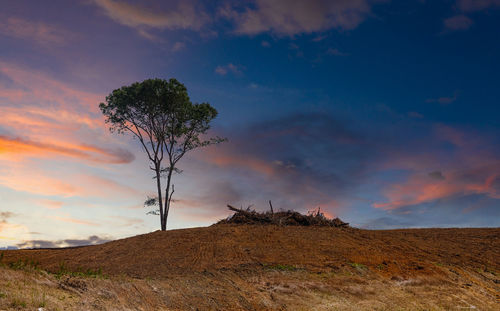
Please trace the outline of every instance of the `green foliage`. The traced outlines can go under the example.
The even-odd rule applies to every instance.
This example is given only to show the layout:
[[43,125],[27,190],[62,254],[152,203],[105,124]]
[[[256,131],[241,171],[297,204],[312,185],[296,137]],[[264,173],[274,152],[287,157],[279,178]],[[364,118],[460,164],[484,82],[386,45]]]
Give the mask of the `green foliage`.
[[55,274],[56,278],[60,278],[63,276],[83,277],[92,278],[105,278],[100,267],[94,270],[90,269],[84,269],[80,267],[75,270],[77,271],[71,271],[67,266],[65,262],[64,261],[59,264],[59,269]]
[[39,266],[40,264],[37,260],[31,259],[19,259],[18,261],[12,262],[8,264],[8,267],[15,270],[39,270]]
[[148,155],[153,159],[161,153],[166,151],[172,158],[174,164],[188,151],[226,140],[219,137],[205,139],[200,137],[210,129],[210,123],[218,114],[216,109],[207,103],[193,104],[190,100],[184,85],[175,79],[166,80],[158,79],[149,79],[142,82],[136,82],[129,86],[124,86],[115,90],[106,97],[106,103],[101,103],[99,107],[106,118],[106,123],[110,124],[110,130],[121,133],[130,132],[144,144],[145,148],[152,147]]
[[45,308],[46,306],[46,294],[44,293],[42,293],[42,298],[38,305],[39,308]]
[[273,265],[269,264],[271,265],[264,265],[266,268],[274,270],[285,271],[296,271],[297,269],[295,266],[283,264],[275,264]]
[[27,303],[23,299],[16,297],[12,300],[11,305],[11,307],[14,308],[25,308],[27,307]]
[[353,262],[349,264],[351,265],[351,267],[358,269],[366,269],[367,267],[368,266],[358,263]]

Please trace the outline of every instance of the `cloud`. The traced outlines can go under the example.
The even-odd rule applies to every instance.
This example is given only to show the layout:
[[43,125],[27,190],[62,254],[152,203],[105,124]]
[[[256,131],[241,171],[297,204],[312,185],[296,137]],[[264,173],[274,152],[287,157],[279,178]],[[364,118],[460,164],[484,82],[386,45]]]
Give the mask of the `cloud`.
[[[447,200],[474,195],[495,200],[500,199],[500,162],[498,158],[498,151],[489,139],[447,126],[439,125],[435,129],[427,144],[429,144],[427,151],[413,154],[397,154],[397,159],[391,159],[389,166],[393,169],[406,169],[409,173],[405,181],[399,181],[388,185],[383,191],[387,201],[374,203],[373,207],[390,210],[403,209],[408,207],[434,203],[440,200]],[[427,173],[429,168],[439,165],[441,169]],[[446,147],[442,150],[443,142]]]
[[342,52],[336,48],[329,48],[326,53],[329,55],[340,56],[348,56],[351,54],[343,52]]
[[60,201],[44,199],[40,200],[37,203],[48,209],[61,209],[64,203]]
[[414,111],[410,111],[409,113],[408,111],[408,116],[413,118],[417,118],[420,119],[424,117],[422,114]]
[[[29,107],[35,109],[41,114],[43,109],[39,106],[43,103],[50,113],[51,108],[57,107],[61,109],[60,118],[73,117],[72,122],[79,121],[83,123],[93,123],[94,114],[99,113],[98,104],[105,97],[101,94],[97,94],[80,90],[68,84],[58,80],[44,73],[32,69],[28,69],[10,64],[6,62],[0,61],[0,75],[4,77],[4,81],[0,81],[0,101],[3,106],[19,107],[17,106]],[[38,103],[38,105],[33,105],[33,103]],[[76,117],[80,114],[79,118]]]
[[18,159],[21,157],[49,157],[52,155],[82,159],[94,162],[118,164],[129,163],[133,161],[135,156],[129,152],[121,149],[109,150],[95,146],[82,144],[78,145],[68,144],[63,145],[59,144],[35,142],[18,138],[12,138],[0,135],[0,156],[12,154]]
[[7,220],[8,219],[14,216],[15,214],[9,211],[3,211],[1,212],[0,213],[0,223],[5,223]]
[[468,17],[464,15],[458,15],[448,18],[443,21],[445,30],[452,31],[462,30],[466,30],[470,28],[473,24],[473,20]]
[[131,199],[131,197],[135,198],[142,194],[139,190],[122,184],[111,179],[94,175],[78,173],[68,170],[62,172],[50,170],[45,170],[27,161],[6,165],[0,166],[0,185],[10,189],[46,197],[51,196],[56,196],[65,198],[74,197],[99,198]]
[[37,172],[35,169],[28,172],[21,172],[16,170],[6,171],[4,170],[0,176],[0,185],[17,191],[21,191],[46,196],[57,196],[68,197],[76,195],[79,193],[79,189],[75,186],[67,182],[59,180],[59,179],[47,176],[43,173]]
[[170,30],[181,29],[187,29],[197,31],[212,32],[206,28],[220,20],[231,21],[235,33],[245,35],[254,35],[265,32],[269,32],[280,35],[293,36],[298,34],[319,32],[331,29],[350,30],[355,28],[371,15],[372,3],[382,2],[386,0],[352,0],[348,1],[308,0],[289,1],[285,0],[268,1],[264,0],[253,0],[244,2],[230,1],[215,7],[215,15],[198,1],[177,1],[169,2],[169,9],[151,5],[148,7],[124,1],[106,0],[93,0],[93,2],[103,10],[106,15],[118,23],[138,30],[139,34],[149,39],[156,40],[154,36],[149,33],[149,29],[166,29]]
[[2,21],[0,19],[0,34],[16,38],[31,40],[36,42],[41,45],[47,46],[58,45],[62,45],[75,36],[75,35],[67,31],[51,25],[41,22],[34,22],[15,17],[10,17]]
[[18,224],[13,224],[8,222],[9,219],[18,215],[9,211],[0,211],[0,242],[3,240],[8,240],[12,241],[17,240],[17,237],[21,238],[25,238],[30,236],[29,230],[26,226]]
[[56,220],[73,224],[77,224],[91,226],[100,226],[100,224],[93,222],[83,220],[70,217],[52,216],[49,217],[52,218]]
[[106,243],[110,241],[110,239],[97,236],[93,235],[88,237],[87,239],[69,239],[52,241],[46,240],[33,240],[25,241],[21,243],[17,244],[17,247],[26,249],[27,248],[31,249],[32,248],[52,248],[71,247],[75,247],[91,245],[96,245]]
[[228,137],[230,143],[205,150],[202,155],[202,160],[231,176],[241,176],[239,182],[245,185],[245,191],[239,190],[242,201],[254,203],[258,201],[263,202],[267,205],[267,200],[272,199],[276,208],[293,209],[304,211],[320,206],[331,213],[340,206],[339,201],[350,196],[363,178],[363,172],[368,158],[376,154],[368,151],[368,145],[364,138],[341,122],[327,114],[307,113],[289,116],[256,123],[241,129],[221,134]]
[[94,0],[94,3],[101,8],[108,17],[120,24],[139,30],[139,33],[149,39],[155,39],[145,29],[166,29],[170,30],[177,29],[182,29],[199,30],[210,21],[208,14],[201,8],[198,7],[194,1],[179,1],[172,3],[168,3],[169,9],[164,9],[157,7],[146,7],[141,5],[131,4],[124,1],[104,0]]
[[457,0],[457,5],[459,9],[465,12],[469,12],[478,11],[493,7],[497,7],[500,6],[500,0]]
[[[474,169],[462,170],[448,173],[449,178],[434,178],[431,182],[428,178],[424,178],[418,174],[411,176],[406,182],[392,185],[385,192],[385,196],[389,199],[389,203],[373,203],[374,208],[390,209],[390,210],[427,203],[442,199],[459,196],[465,196],[475,194],[485,195],[495,199],[500,199],[500,191],[493,186],[497,181],[500,175],[497,173],[485,173],[481,168],[477,169],[473,168]],[[491,169],[499,171],[500,164],[493,164]]]
[[311,33],[323,31],[330,29],[349,30],[354,29],[366,19],[371,13],[371,1],[363,0],[338,1],[318,0],[304,0],[296,1],[278,0],[272,1],[256,0],[245,6],[241,7],[230,6],[222,7],[219,11],[219,15],[232,20],[235,26],[235,33],[250,35],[255,35],[264,32],[271,32],[279,35],[292,36],[304,33]]
[[173,50],[174,52],[182,50],[186,48],[186,44],[183,42],[175,42],[175,43],[172,48],[172,52]]
[[215,73],[216,73],[223,76],[229,74],[227,73],[231,73],[235,75],[239,75],[243,74],[241,66],[237,66],[231,63],[228,64],[223,66],[217,66],[215,69]]
[[457,91],[455,91],[453,95],[453,96],[444,97],[434,98],[427,99],[425,102],[430,103],[438,103],[444,105],[450,104],[454,102],[458,99],[458,96],[459,92]]
[[433,171],[428,174],[429,176],[430,177],[437,180],[444,180],[445,178],[442,173],[441,171]]

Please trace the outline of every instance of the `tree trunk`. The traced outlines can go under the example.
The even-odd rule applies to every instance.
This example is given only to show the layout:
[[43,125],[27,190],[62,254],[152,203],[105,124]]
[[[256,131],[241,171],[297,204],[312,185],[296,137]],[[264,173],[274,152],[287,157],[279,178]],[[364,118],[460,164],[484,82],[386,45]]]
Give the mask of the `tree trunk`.
[[170,194],[170,190],[171,180],[173,169],[171,164],[167,178],[167,184],[165,192],[165,211],[163,216],[164,220],[165,228],[166,226],[169,212],[170,204],[170,198],[171,200]]
[[159,209],[160,213],[160,220],[161,230],[164,231],[166,230],[166,223],[164,220],[164,213],[162,196],[161,181],[160,166],[155,164],[156,178],[157,182],[158,200]]

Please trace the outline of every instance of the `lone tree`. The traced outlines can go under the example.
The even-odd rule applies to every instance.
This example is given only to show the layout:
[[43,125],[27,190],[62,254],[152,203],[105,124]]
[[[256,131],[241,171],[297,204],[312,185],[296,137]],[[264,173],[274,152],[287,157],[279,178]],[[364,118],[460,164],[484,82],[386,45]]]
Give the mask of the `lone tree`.
[[[220,137],[206,138],[205,134],[210,128],[210,123],[217,115],[216,109],[207,103],[193,104],[190,100],[185,86],[175,79],[166,80],[160,79],[149,79],[142,82],[136,82],[129,86],[124,86],[115,90],[106,97],[106,103],[100,103],[99,107],[106,118],[106,123],[110,124],[110,132],[130,133],[139,140],[145,151],[151,164],[150,169],[154,171],[157,189],[157,197],[148,199],[144,204],[148,206],[158,205],[158,210],[152,213],[160,215],[161,230],[166,230],[168,216],[174,188],[172,181],[172,174],[181,172],[176,166],[178,162],[187,152],[197,148],[217,144],[226,140]],[[162,178],[166,178],[165,195],[162,195]]]

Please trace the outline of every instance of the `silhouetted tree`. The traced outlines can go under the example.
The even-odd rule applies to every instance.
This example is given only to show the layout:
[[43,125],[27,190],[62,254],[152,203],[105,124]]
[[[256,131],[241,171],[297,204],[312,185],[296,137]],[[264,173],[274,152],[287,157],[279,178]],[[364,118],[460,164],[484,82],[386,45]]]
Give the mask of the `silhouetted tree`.
[[[100,103],[99,107],[106,118],[106,123],[110,123],[110,131],[121,133],[130,132],[142,145],[151,163],[150,169],[154,171],[158,196],[154,198],[148,198],[144,204],[148,206],[157,205],[158,209],[157,213],[160,217],[161,230],[166,230],[168,216],[174,188],[172,181],[173,172],[181,173],[176,167],[178,162],[188,151],[225,141],[225,139],[218,137],[206,138],[204,134],[209,130],[211,121],[218,115],[216,109],[207,103],[193,104],[190,100],[185,86],[175,79],[166,80],[160,79],[149,79],[142,82],[136,82],[129,86],[124,86],[115,90],[106,97],[106,103]],[[165,195],[163,198],[161,179],[166,178]]]

